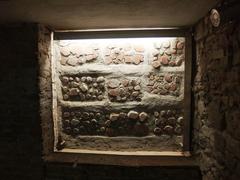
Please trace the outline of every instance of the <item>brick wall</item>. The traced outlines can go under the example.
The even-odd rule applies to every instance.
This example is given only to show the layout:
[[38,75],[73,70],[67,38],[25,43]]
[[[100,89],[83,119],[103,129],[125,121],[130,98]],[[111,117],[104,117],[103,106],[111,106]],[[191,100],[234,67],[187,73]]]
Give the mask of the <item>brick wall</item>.
[[[194,82],[194,96],[195,102],[194,125],[194,140],[195,144],[194,151],[199,157],[199,162],[203,177],[203,180],[235,180],[240,179],[240,130],[239,132],[240,125],[239,121],[240,117],[240,95],[240,26],[237,20],[228,21],[223,22],[219,28],[213,28],[209,20],[209,15],[208,15],[200,21],[195,28],[196,54],[196,63],[194,68],[196,71]],[[226,19],[227,14],[222,13],[222,18]]]

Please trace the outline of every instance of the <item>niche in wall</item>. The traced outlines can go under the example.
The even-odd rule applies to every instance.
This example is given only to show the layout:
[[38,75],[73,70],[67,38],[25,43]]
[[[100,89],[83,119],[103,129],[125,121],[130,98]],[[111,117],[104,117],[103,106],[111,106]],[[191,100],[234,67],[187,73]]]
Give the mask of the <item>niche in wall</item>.
[[69,36],[63,36],[67,33],[58,33],[52,44],[52,77],[54,140],[54,152],[63,153],[72,153],[79,154],[83,153],[106,154],[124,154],[128,153],[153,154],[164,152],[176,153],[180,154],[188,150],[189,146],[189,124],[189,109],[185,109],[189,106],[189,101],[190,96],[187,92],[186,82],[190,83],[188,78],[186,78],[186,72],[189,72],[190,67],[186,68],[186,49],[187,39],[185,34],[178,35],[178,33],[168,36],[150,36],[146,36],[142,33],[137,37],[130,32],[126,32],[126,36],[119,37],[113,32],[104,33],[101,37],[88,35],[71,37],[74,33]]

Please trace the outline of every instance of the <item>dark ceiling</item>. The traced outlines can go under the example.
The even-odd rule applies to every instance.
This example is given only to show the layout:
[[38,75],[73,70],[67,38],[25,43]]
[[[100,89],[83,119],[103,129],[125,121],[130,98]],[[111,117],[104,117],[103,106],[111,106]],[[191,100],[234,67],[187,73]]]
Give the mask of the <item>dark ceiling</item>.
[[115,28],[138,28],[143,27],[147,28],[152,27],[176,27],[189,26],[195,23],[209,11],[216,4],[218,0],[0,0],[0,23],[19,22],[36,22],[49,25],[56,29],[62,30],[83,29]]

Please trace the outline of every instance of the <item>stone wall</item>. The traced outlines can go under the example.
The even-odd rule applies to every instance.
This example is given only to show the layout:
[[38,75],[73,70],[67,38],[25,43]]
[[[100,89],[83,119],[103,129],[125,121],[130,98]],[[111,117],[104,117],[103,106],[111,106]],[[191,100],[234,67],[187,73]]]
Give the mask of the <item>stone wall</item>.
[[[228,22],[223,22],[219,28],[213,28],[209,20],[209,16],[208,15],[199,22],[195,28],[196,54],[196,63],[194,68],[196,71],[194,82],[194,97],[195,101],[194,124],[194,151],[199,157],[199,162],[203,177],[203,180],[235,180],[240,179],[240,130],[239,132],[240,124],[240,67],[240,24],[235,20]],[[222,14],[222,20],[226,15],[227,14]]]
[[183,139],[182,141],[184,118],[184,108],[183,110],[184,98],[185,48],[185,39],[180,37],[174,38],[141,38],[103,39],[56,40],[53,64],[53,71],[56,77],[53,81],[56,86],[57,107],[58,111],[55,114],[57,119],[59,139],[65,143],[61,148],[72,148],[126,151],[146,150],[151,151],[182,151]]
[[[40,117],[48,117],[51,115],[49,103],[50,96],[43,95],[43,91],[47,93],[51,91],[51,87],[47,80],[50,76],[50,72],[46,69],[49,65],[46,61],[49,57],[46,52],[48,52],[49,39],[50,35],[48,29],[36,24],[19,24],[17,25],[6,25],[0,27],[0,42],[1,52],[0,57],[2,63],[0,67],[0,93],[1,91],[0,102],[0,158],[1,162],[0,167],[1,171],[0,180],[35,180],[39,179],[56,180],[91,179],[100,179],[104,180],[109,179],[149,179],[153,180],[158,179],[174,180],[176,179],[181,180],[182,179],[195,180],[200,179],[199,169],[196,167],[124,167],[118,166],[69,164],[53,163],[49,163],[43,162],[42,157],[47,151],[43,153],[41,136],[48,136],[47,132],[41,133],[41,126]],[[41,125],[47,129],[52,129],[48,123]],[[45,104],[44,109],[40,108],[40,104]],[[38,88],[39,82],[42,88]]]

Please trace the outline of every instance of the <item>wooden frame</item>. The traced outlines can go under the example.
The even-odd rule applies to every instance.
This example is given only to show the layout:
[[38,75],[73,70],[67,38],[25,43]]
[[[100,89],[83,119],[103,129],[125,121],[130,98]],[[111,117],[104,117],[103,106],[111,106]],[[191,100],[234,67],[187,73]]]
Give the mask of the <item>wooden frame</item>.
[[[191,70],[192,49],[191,40],[192,42],[191,31],[188,29],[126,29],[124,30],[104,30],[82,31],[56,31],[53,38],[53,35],[50,40],[57,39],[67,39],[110,38],[142,37],[184,37],[186,40],[186,56],[185,65],[184,98],[184,116],[185,122],[184,127],[183,152],[158,152],[154,151],[150,152],[149,151],[129,152],[107,151],[82,150],[64,149],[60,151],[54,150],[56,139],[54,141],[54,133],[57,128],[54,122],[54,113],[56,106],[55,102],[53,100],[53,105],[51,121],[51,125],[52,129],[47,129],[43,127],[43,132],[48,131],[44,137],[43,135],[44,147],[44,160],[54,162],[84,163],[91,164],[107,164],[112,165],[135,166],[179,166],[195,165],[195,161],[190,155],[190,135],[191,101]],[[49,85],[54,89],[55,87],[55,82]],[[42,119],[43,122],[48,121],[49,124],[49,119]],[[52,63],[51,69],[54,69],[54,63]],[[53,93],[52,95],[53,99],[57,95]],[[53,52],[51,52],[52,61],[53,59]]]

